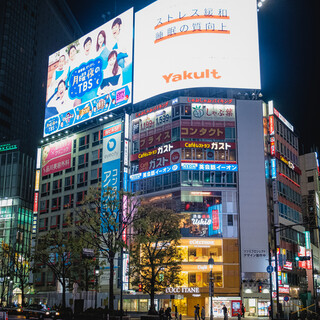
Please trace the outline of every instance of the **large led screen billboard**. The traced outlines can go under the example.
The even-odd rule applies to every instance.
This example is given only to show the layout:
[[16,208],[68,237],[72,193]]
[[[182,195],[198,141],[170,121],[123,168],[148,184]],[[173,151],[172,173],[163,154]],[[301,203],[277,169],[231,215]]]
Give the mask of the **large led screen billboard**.
[[134,104],[152,96],[178,89],[198,87],[212,87],[260,89],[260,73],[256,0],[174,0],[160,0],[145,8],[135,14],[135,62],[134,85]]
[[132,101],[132,65],[133,9],[130,9],[91,32],[60,50],[49,57],[46,104],[44,130],[44,137],[120,107]]

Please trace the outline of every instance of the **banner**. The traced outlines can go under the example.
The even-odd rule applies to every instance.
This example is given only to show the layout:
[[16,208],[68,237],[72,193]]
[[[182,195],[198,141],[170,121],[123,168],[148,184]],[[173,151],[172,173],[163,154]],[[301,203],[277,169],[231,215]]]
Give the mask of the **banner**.
[[102,190],[105,188],[110,187],[116,190],[120,190],[120,176],[121,144],[121,137],[122,127],[121,122],[117,122],[110,125],[110,124],[103,129],[103,151],[102,174]]
[[72,146],[73,140],[72,138],[68,138],[46,146],[42,150],[42,177],[47,175],[53,173],[67,169],[71,168]]
[[132,99],[132,52],[133,30],[133,9],[130,9],[86,35],[53,54],[49,58],[44,131],[44,136],[46,136],[116,109],[130,103]]

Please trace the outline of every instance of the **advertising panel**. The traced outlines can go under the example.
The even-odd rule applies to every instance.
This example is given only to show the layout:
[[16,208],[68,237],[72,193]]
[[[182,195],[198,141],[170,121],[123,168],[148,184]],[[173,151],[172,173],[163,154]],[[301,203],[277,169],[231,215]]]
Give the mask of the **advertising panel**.
[[103,152],[102,175],[102,189],[109,187],[111,187],[115,190],[120,190],[120,171],[121,149],[121,137],[122,127],[121,122],[117,122],[112,124],[105,127],[103,131]]
[[134,97],[136,103],[155,95],[174,90],[186,88],[205,87],[260,89],[260,75],[257,20],[256,0],[235,1],[231,0],[203,0],[195,2],[191,0],[159,0],[136,13],[135,18],[135,54]]
[[91,32],[60,50],[49,57],[46,104],[44,130],[44,136],[46,136],[105,113],[109,112],[131,102],[132,98],[132,48],[133,26],[133,9],[130,9]]
[[74,139],[70,138],[65,139],[44,147],[42,151],[42,177],[62,170],[68,169],[71,167],[72,145],[73,140]]

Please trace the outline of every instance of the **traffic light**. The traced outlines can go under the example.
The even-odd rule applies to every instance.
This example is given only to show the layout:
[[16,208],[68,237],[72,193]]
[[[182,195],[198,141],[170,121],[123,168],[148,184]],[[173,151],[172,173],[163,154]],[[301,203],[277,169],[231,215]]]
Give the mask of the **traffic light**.
[[262,285],[258,285],[258,292],[261,293],[262,291]]
[[141,292],[142,292],[142,284],[140,282],[138,291]]

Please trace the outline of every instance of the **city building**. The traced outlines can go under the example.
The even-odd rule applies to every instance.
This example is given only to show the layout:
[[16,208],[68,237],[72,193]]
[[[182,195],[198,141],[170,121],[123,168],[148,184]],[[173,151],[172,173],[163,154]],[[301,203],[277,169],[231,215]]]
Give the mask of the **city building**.
[[[268,197],[269,243],[272,254],[270,258],[270,263],[277,272],[277,277],[278,281],[276,281],[275,270],[271,273],[272,283],[273,297],[282,305],[278,308],[278,312],[287,312],[294,309],[297,304],[302,300],[306,301],[308,289],[306,271],[310,266],[310,261],[296,261],[301,257],[307,256],[306,247],[306,236],[302,213],[301,182],[301,172],[299,160],[299,156],[298,137],[294,130],[294,128],[278,110],[273,106],[273,102],[264,105],[264,124],[266,167],[266,172],[268,191]],[[285,296],[290,298],[289,304],[284,302]],[[277,259],[274,260],[275,252],[277,252]],[[290,307],[284,310],[285,306]]]
[[[51,55],[49,61],[44,132],[41,148],[40,180],[37,237],[51,230],[69,231],[65,222],[68,214],[75,214],[90,186],[101,185],[138,192],[150,203],[172,209],[181,217],[182,286],[167,289],[156,296],[156,308],[177,305],[180,314],[193,316],[195,304],[204,305],[209,316],[209,259],[213,258],[214,291],[213,316],[222,316],[222,306],[226,304],[230,316],[235,316],[243,303],[249,316],[268,316],[270,301],[277,312],[296,310],[296,305],[308,297],[306,272],[310,262],[296,259],[307,256],[306,235],[302,217],[298,139],[291,124],[270,103],[264,104],[258,97],[260,82],[256,12],[256,1],[246,0],[246,6],[227,1],[223,10],[214,1],[209,9],[203,0],[195,12],[192,1],[176,1],[169,13],[164,1],[158,1],[136,13],[133,26],[133,9],[129,10]],[[128,311],[145,312],[149,307],[148,296],[132,287],[127,277],[121,279],[121,267],[114,279],[118,305],[120,285],[124,283],[123,308]],[[52,273],[45,269],[35,275],[35,287],[42,297],[57,298],[57,281]],[[104,293],[108,288],[109,271],[105,267],[99,274],[100,290]],[[243,32],[248,40],[245,44],[237,36],[229,37],[231,30]],[[107,296],[99,294],[97,306],[107,305]],[[208,22],[204,25],[202,19],[217,19],[220,30]],[[290,300],[287,310],[280,310],[288,296]],[[201,51],[188,50],[193,46],[198,49],[202,32]],[[201,53],[210,52],[215,42],[215,56]],[[136,32],[134,53],[132,42],[133,28]],[[119,40],[120,26],[125,39],[124,43]],[[126,256],[124,264],[130,263],[130,257]],[[164,61],[175,61],[174,66]],[[133,78],[133,60],[135,71]]]
[[319,236],[319,230],[318,232],[320,215],[319,206],[319,169],[318,154],[315,152],[300,155],[299,159],[302,173],[301,178],[302,210],[305,226],[310,235],[310,246],[307,248],[311,250],[312,266],[312,270],[308,269],[308,279],[313,279],[313,281],[308,281],[308,290],[315,299],[318,300],[319,292],[319,281],[320,283],[319,274],[320,267]]
[[[32,228],[30,228],[34,203],[33,187],[35,183],[35,168],[37,147],[42,136],[42,125],[44,117],[43,104],[46,93],[45,87],[46,79],[47,58],[48,54],[82,34],[81,29],[64,1],[40,1],[36,0],[26,1],[5,0],[0,2],[0,151],[1,163],[0,186],[1,217],[0,224],[0,239],[3,245],[11,247],[13,251],[9,256],[14,257],[16,252],[22,262],[30,253]],[[20,288],[20,282],[12,267],[1,268],[1,289],[3,293],[9,293],[1,297],[1,302],[6,303],[15,301],[21,303]],[[10,276],[12,283],[10,289],[5,280]],[[29,285],[29,278],[24,281]],[[0,250],[3,254],[4,246]],[[26,278],[30,277],[28,271]]]

